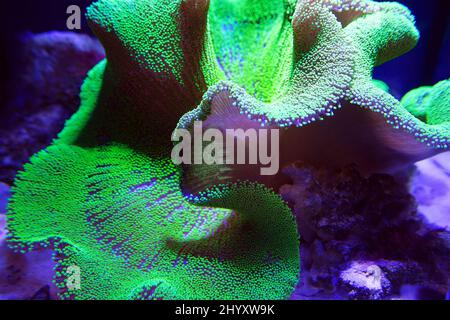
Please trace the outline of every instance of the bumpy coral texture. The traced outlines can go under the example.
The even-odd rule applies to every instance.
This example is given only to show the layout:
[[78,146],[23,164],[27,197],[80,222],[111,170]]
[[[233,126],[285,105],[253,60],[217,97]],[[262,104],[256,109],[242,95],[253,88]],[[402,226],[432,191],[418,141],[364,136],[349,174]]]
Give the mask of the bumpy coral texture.
[[[8,212],[9,244],[21,253],[38,248],[53,248],[56,264],[55,281],[60,290],[60,298],[92,299],[281,299],[289,297],[298,281],[299,268],[298,233],[291,211],[278,195],[260,185],[245,183],[211,188],[195,200],[184,198],[180,188],[181,171],[170,160],[170,131],[174,129],[180,115],[193,107],[211,80],[201,75],[197,59],[209,61],[207,57],[196,56],[203,41],[203,33],[192,29],[199,26],[201,5],[190,1],[99,1],[90,8],[89,17],[93,28],[106,47],[107,58],[90,72],[81,92],[81,108],[68,123],[53,145],[34,156],[17,178]],[[66,285],[71,283],[74,267],[79,267],[82,287]],[[180,110],[170,109],[177,104]]]
[[[367,170],[389,170],[403,163],[425,157],[449,146],[449,124],[445,118],[429,124],[417,119],[389,94],[374,85],[371,78],[372,68],[410,50],[419,38],[412,15],[402,5],[369,1],[305,0],[99,0],[88,9],[90,26],[105,47],[107,59],[92,70],[81,92],[82,104],[53,145],[34,157],[17,179],[8,219],[11,245],[22,251],[41,246],[53,246],[57,263],[56,281],[63,298],[222,299],[287,298],[297,283],[299,268],[298,236],[291,212],[279,197],[261,185],[235,182],[244,178],[260,182],[257,176],[240,176],[231,168],[219,168],[218,174],[213,168],[181,171],[170,162],[171,134],[176,125],[189,128],[193,120],[204,119],[213,127],[224,128],[261,127],[286,128],[282,135],[282,164],[295,160],[302,154],[311,162],[318,160],[340,165],[352,160]],[[74,265],[81,267],[82,290],[66,290],[67,267]],[[183,193],[196,193],[186,198]],[[368,143],[363,139],[374,136]],[[277,186],[269,181],[267,187]]]
[[[419,34],[414,24],[414,18],[407,8],[397,3],[382,3],[371,1],[356,1],[307,0],[295,3],[284,1],[263,2],[266,15],[245,17],[254,1],[240,1],[237,5],[243,16],[227,15],[222,12],[224,6],[211,2],[210,22],[219,21],[222,30],[237,30],[241,20],[260,23],[246,23],[244,29],[254,27],[254,32],[243,45],[241,37],[228,38],[229,32],[218,35],[213,32],[212,37],[220,69],[224,71],[226,79],[209,88],[198,108],[184,116],[179,123],[179,127],[191,129],[194,120],[203,120],[209,128],[281,128],[280,156],[281,166],[300,160],[311,164],[341,167],[355,163],[363,174],[394,173],[407,165],[448,149],[450,145],[450,125],[448,111],[448,80],[438,84],[435,95],[430,95],[429,104],[435,120],[423,121],[371,79],[373,68],[407,52],[417,44]],[[195,193],[220,180],[209,174],[210,168],[194,165],[185,167],[184,191]],[[227,171],[228,180],[256,179],[276,189],[282,184],[279,177],[268,180],[238,166],[227,165],[218,168]],[[259,71],[263,68],[251,59],[249,67],[243,57],[258,51],[258,57],[273,54],[264,65],[264,72]],[[250,78],[239,76],[248,68],[254,68],[259,72]],[[261,93],[257,88],[270,88]],[[259,31],[265,27],[264,37]],[[211,29],[220,29],[216,24]],[[277,52],[282,45],[283,52]]]

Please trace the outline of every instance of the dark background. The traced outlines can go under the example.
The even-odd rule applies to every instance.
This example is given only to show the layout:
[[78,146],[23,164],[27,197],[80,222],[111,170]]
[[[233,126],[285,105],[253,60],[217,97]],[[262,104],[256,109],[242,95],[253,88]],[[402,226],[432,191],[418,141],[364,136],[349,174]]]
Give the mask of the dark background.
[[[417,20],[417,26],[421,33],[421,39],[418,46],[411,52],[376,69],[374,77],[386,81],[391,87],[394,95],[398,98],[413,88],[424,85],[430,85],[450,77],[450,0],[397,0],[411,9]],[[15,40],[17,35],[24,32],[31,32],[35,33],[53,30],[66,30],[66,21],[67,17],[66,10],[69,5],[77,4],[84,10],[93,0],[18,0],[16,1],[9,1],[1,5],[2,19],[2,26],[0,32],[0,75],[2,82],[0,94],[4,97],[7,93],[4,84],[14,71],[13,63],[16,52]],[[81,32],[91,33],[84,20]]]

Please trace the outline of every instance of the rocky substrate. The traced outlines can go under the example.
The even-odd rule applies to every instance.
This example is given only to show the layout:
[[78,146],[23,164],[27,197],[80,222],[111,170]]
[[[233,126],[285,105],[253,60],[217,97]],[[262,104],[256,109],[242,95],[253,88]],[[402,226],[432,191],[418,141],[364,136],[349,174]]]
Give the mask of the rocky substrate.
[[80,103],[79,96],[80,88],[89,70],[104,57],[104,50],[98,41],[86,35],[69,32],[49,32],[40,34],[28,34],[23,36],[20,42],[17,55],[11,63],[14,67],[15,73],[8,86],[11,98],[7,100],[0,111],[0,181],[11,184],[17,171],[21,169],[33,154],[48,146],[62,129],[66,120],[78,109]]
[[449,231],[450,211],[450,152],[417,164],[417,169],[412,169],[402,176],[376,175],[366,178],[361,176],[355,168],[349,167],[342,170],[320,169],[298,164],[286,168],[284,172],[292,178],[292,184],[283,186],[280,193],[294,210],[301,236],[301,259],[302,265],[301,280],[292,298],[299,299],[445,299],[449,287],[450,265],[450,235]]

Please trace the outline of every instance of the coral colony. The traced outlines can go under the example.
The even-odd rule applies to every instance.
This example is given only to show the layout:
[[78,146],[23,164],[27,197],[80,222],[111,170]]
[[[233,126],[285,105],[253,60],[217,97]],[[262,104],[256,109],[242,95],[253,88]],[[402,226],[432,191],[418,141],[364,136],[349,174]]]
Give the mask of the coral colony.
[[[373,68],[407,52],[416,45],[419,35],[410,11],[401,4],[356,0],[100,0],[88,7],[87,16],[90,26],[105,48],[106,58],[90,71],[81,89],[81,106],[51,146],[33,156],[16,179],[7,217],[9,246],[22,253],[51,247],[55,264],[54,281],[62,299],[284,299],[290,297],[299,281],[300,263],[298,230],[302,231],[302,220],[291,211],[278,192],[291,196],[296,189],[280,189],[290,173],[301,183],[301,175],[289,169],[260,174],[275,154],[281,169],[295,162],[319,167],[342,168],[353,163],[358,169],[356,182],[373,173],[393,174],[413,163],[447,150],[450,145],[450,80],[412,91],[399,101],[389,94],[385,85],[372,79]],[[232,159],[237,156],[220,143],[214,147],[214,162],[172,161],[174,128],[193,133],[199,120],[204,130],[215,129],[216,136],[229,130],[241,130],[234,138],[246,141],[248,130],[258,130],[248,150],[257,145],[264,160],[245,164]],[[279,130],[279,138],[267,140],[269,135],[266,130]],[[192,156],[184,149],[181,157],[201,157],[195,147]],[[379,267],[368,266],[369,271],[380,274]],[[297,203],[295,211],[302,210],[306,203]],[[80,276],[79,283],[73,281],[74,274]]]

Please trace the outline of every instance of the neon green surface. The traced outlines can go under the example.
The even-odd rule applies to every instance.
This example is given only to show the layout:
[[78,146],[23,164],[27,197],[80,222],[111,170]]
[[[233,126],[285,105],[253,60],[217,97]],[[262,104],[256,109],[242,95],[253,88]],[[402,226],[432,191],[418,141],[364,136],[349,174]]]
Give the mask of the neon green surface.
[[[393,128],[402,128],[433,149],[448,149],[450,136],[447,83],[440,84],[427,106],[411,106],[411,99],[406,99],[405,106],[371,81],[373,68],[406,52],[415,46],[419,36],[410,11],[399,4],[357,0],[241,0],[99,0],[90,7],[87,16],[93,30],[105,47],[107,58],[92,70],[83,87],[80,110],[70,119],[54,144],[32,158],[16,181],[8,215],[11,247],[24,251],[45,245],[54,248],[57,265],[55,279],[63,298],[90,299],[234,299],[283,299],[289,297],[297,283],[299,271],[299,244],[295,221],[286,204],[271,191],[261,186],[249,183],[212,187],[198,198],[185,199],[180,189],[181,170],[170,162],[171,134],[184,114],[181,125],[208,115],[211,100],[224,90],[237,101],[234,106],[243,114],[264,124],[281,127],[301,127],[330,116],[345,102],[382,114]],[[81,290],[66,290],[67,266],[81,267]],[[424,114],[428,122],[420,121]]]

